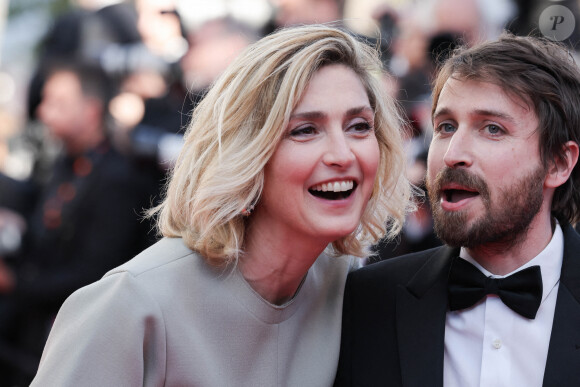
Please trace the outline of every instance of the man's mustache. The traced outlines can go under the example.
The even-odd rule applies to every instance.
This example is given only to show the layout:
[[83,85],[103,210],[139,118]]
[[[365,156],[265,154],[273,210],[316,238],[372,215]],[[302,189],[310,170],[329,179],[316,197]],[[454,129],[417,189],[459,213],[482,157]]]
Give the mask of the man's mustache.
[[446,167],[438,173],[433,181],[427,180],[427,186],[430,196],[439,200],[441,196],[443,186],[453,183],[478,192],[485,201],[489,198],[489,190],[487,184],[483,178],[467,171],[467,170],[460,168],[452,168]]

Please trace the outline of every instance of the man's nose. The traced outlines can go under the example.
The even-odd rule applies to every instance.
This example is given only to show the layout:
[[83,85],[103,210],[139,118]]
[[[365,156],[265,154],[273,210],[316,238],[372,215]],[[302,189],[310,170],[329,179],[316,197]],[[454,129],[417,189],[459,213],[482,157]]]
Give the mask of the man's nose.
[[472,149],[471,138],[467,130],[458,129],[453,135],[449,141],[444,157],[444,161],[447,166],[451,168],[462,167],[466,167],[472,165]]

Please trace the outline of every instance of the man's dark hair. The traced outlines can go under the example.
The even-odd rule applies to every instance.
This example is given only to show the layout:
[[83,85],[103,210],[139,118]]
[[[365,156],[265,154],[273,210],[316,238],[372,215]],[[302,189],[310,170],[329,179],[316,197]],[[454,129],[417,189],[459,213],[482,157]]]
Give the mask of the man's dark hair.
[[108,104],[115,93],[116,89],[113,80],[100,66],[90,63],[72,59],[67,61],[63,60],[50,61],[44,70],[45,80],[56,73],[65,72],[69,72],[76,75],[79,80],[83,94],[86,96],[94,97],[102,102],[106,110]]
[[[570,140],[580,144],[580,69],[571,55],[564,46],[544,38],[530,37],[520,37],[504,32],[497,40],[486,42],[470,48],[459,47],[440,68],[433,84],[433,98],[432,113],[435,111],[442,88],[448,79],[469,80],[488,82],[498,85],[508,94],[518,97],[534,109],[539,123],[538,127],[541,159],[546,169],[554,162],[565,158],[565,143]],[[580,189],[577,185],[580,180],[580,169],[577,163],[566,183],[556,189],[551,208],[552,214],[563,224],[569,223],[573,224],[580,219]]]

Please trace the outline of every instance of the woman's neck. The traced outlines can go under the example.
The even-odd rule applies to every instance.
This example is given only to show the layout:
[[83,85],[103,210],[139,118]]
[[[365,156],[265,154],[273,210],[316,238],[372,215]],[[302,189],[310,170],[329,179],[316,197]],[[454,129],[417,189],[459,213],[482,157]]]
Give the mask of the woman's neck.
[[281,236],[270,230],[266,233],[261,232],[255,228],[249,228],[246,237],[244,252],[239,261],[239,269],[242,275],[251,287],[266,300],[272,304],[281,305],[292,299],[300,286],[309,269],[327,245],[322,243],[313,243],[302,239],[292,238],[287,235]]

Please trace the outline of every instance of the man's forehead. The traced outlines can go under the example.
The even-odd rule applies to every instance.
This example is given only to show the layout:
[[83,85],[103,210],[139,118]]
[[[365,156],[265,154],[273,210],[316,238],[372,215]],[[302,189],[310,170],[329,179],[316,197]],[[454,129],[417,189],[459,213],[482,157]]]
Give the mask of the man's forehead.
[[513,107],[517,106],[526,115],[531,113],[536,115],[532,102],[519,95],[512,89],[505,85],[485,79],[473,78],[461,78],[456,76],[452,76],[447,79],[442,88],[432,110],[432,119],[439,115],[452,112],[457,106],[451,105],[446,99],[456,97],[458,98],[452,102],[470,102],[473,108],[473,114],[484,115],[488,114],[494,116],[509,118],[510,116],[508,107]]

